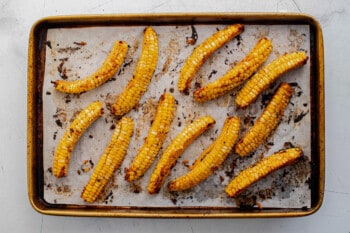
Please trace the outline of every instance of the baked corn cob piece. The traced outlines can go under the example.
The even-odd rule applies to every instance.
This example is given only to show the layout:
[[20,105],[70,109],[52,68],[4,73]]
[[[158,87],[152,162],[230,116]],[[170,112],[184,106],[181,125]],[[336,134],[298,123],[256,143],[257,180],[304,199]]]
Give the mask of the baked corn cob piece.
[[148,193],[153,194],[158,193],[163,184],[170,173],[171,169],[175,164],[177,159],[190,144],[200,135],[214,124],[215,124],[215,120],[209,116],[205,116],[196,119],[190,124],[185,127],[172,141],[163,154],[160,158],[156,166],[151,175],[148,186]]
[[240,121],[238,117],[229,117],[225,122],[221,133],[217,139],[207,148],[211,148],[208,150],[206,150],[206,154],[202,156],[193,167],[193,169],[186,174],[175,179],[168,183],[168,187],[169,191],[180,191],[185,190],[191,188],[195,186],[209,177],[225,160],[232,149],[235,142],[238,136],[240,128]]
[[237,95],[235,101],[236,105],[240,108],[245,108],[255,101],[257,97],[273,83],[279,77],[283,74],[291,70],[299,67],[306,64],[308,58],[305,52],[299,51],[301,52],[295,52],[283,55],[279,57],[259,70],[251,79],[249,79]]
[[129,82],[127,86],[123,91],[117,98],[115,103],[112,106],[112,112],[117,116],[121,116],[129,112],[139,101],[142,96],[146,91],[150,83],[155,70],[157,65],[158,57],[158,38],[156,33],[153,28],[147,27],[144,31],[141,54],[132,78]]
[[126,168],[126,174],[125,179],[130,182],[139,179],[149,168],[155,159],[159,151],[162,146],[170,127],[173,118],[175,107],[175,99],[170,93],[165,93],[160,97],[157,109],[156,115],[143,145],[140,150],[136,156],[133,160],[129,168]]
[[100,194],[103,189],[108,182],[112,177],[116,169],[119,168],[124,159],[126,153],[128,148],[131,137],[133,133],[133,128],[134,124],[132,118],[123,117],[118,123],[114,131],[111,139],[103,154],[100,158],[87,184],[84,188],[82,192],[81,197],[87,202],[94,202]]
[[101,85],[114,76],[117,71],[118,71],[124,60],[128,50],[128,46],[126,42],[122,41],[116,41],[112,49],[103,63],[95,72],[85,78],[72,81],[62,80],[58,80],[54,82],[54,87],[59,91],[67,93],[72,93],[77,94],[88,91],[97,87]]
[[235,147],[234,151],[242,157],[247,155],[253,151],[269,137],[272,132],[278,125],[289,102],[293,92],[292,88],[289,84],[285,83],[281,83],[281,84],[272,98],[261,115],[254,124],[248,131],[237,143]]
[[244,31],[244,25],[240,24],[236,24],[225,27],[227,28],[218,31],[209,37],[203,42],[193,50],[192,54],[188,57],[180,73],[180,76],[178,82],[178,88],[180,92],[186,92],[188,89],[193,78],[195,74],[205,62],[214,52],[220,48],[226,43]]
[[225,190],[229,197],[236,197],[251,185],[256,182],[265,177],[272,172],[291,164],[297,161],[303,154],[301,148],[292,148],[283,150],[264,158],[250,167],[244,170],[237,175],[228,185]]
[[194,92],[194,99],[198,102],[202,102],[214,99],[225,94],[229,92],[240,85],[252,75],[267,59],[272,50],[273,45],[271,41],[267,38],[261,38],[258,42],[245,58],[236,65],[223,76],[215,81],[199,89]]
[[82,135],[89,126],[98,118],[102,115],[103,111],[103,107],[101,102],[97,101],[92,103],[84,109],[80,111],[80,112],[66,130],[57,147],[55,153],[53,164],[53,172],[54,176],[58,177],[62,177],[67,175],[71,153],[72,153],[76,144]]

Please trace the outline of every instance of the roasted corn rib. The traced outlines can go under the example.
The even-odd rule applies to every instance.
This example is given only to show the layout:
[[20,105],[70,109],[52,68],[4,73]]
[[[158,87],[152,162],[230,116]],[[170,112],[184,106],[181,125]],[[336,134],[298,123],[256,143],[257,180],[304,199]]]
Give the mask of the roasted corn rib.
[[264,158],[260,161],[248,168],[239,173],[229,184],[226,188],[226,192],[229,197],[236,197],[251,185],[256,182],[263,178],[272,172],[291,164],[295,162],[299,158],[304,154],[300,148],[291,148],[289,149],[283,150]]
[[209,57],[218,49],[222,47],[227,42],[235,37],[239,34],[244,31],[244,25],[240,24],[236,24],[228,26],[224,29],[218,31],[209,37],[203,42],[193,50],[192,54],[188,57],[180,73],[180,76],[178,82],[178,88],[180,92],[186,92],[188,89],[193,78],[195,74]]
[[225,94],[226,94],[243,83],[246,80],[266,61],[269,55],[272,50],[272,42],[266,38],[262,38],[254,47],[245,58],[236,65],[223,76],[215,81],[199,89],[194,92],[194,99],[198,102],[202,102],[214,99]]
[[55,154],[53,164],[53,172],[54,176],[59,177],[66,176],[68,172],[69,163],[71,154],[73,151],[76,144],[82,135],[85,131],[96,119],[102,115],[103,111],[102,102],[97,101],[90,104],[89,106],[82,110],[80,112],[73,121],[65,132],[58,145]]
[[156,166],[151,175],[150,180],[148,186],[148,192],[151,194],[158,193],[163,184],[170,173],[171,169],[175,164],[177,159],[190,144],[200,135],[205,131],[211,127],[215,122],[213,118],[209,116],[205,116],[199,118],[195,120],[190,124],[185,127],[172,141],[163,154],[160,158]]
[[97,87],[101,85],[114,76],[117,71],[118,71],[124,60],[128,49],[127,43],[123,41],[116,41],[112,49],[107,57],[101,66],[92,74],[82,79],[74,80],[75,81],[59,80],[55,81],[54,84],[56,90],[67,93],[73,93],[77,94],[88,91]]
[[123,91],[117,98],[116,102],[112,106],[112,112],[117,116],[121,116],[129,112],[139,101],[142,96],[146,91],[150,83],[155,70],[157,65],[158,57],[158,40],[156,32],[151,27],[147,27],[144,31],[144,34],[141,54],[132,78],[129,82],[127,86]]
[[170,93],[165,93],[160,97],[155,118],[154,119],[151,128],[148,133],[148,135],[143,145],[137,155],[132,162],[129,168],[126,169],[126,174],[125,179],[130,182],[131,182],[141,177],[149,168],[155,159],[165,139],[170,127],[173,118],[175,106],[175,99]]
[[111,139],[103,154],[100,158],[87,184],[84,188],[82,192],[81,196],[85,201],[90,202],[94,202],[100,194],[103,189],[113,175],[116,169],[119,168],[124,159],[126,153],[128,148],[131,137],[133,133],[133,126],[134,124],[132,118],[123,117],[118,123],[114,131]]
[[261,115],[254,124],[242,138],[238,142],[235,147],[235,152],[241,156],[245,156],[253,151],[268,138],[274,129],[276,128],[280,121],[292,95],[293,91],[292,87],[286,83],[281,83],[281,84],[272,98]]
[[216,140],[212,145],[205,155],[200,158],[191,171],[186,174],[175,179],[168,184],[169,191],[180,191],[185,190],[191,188],[195,186],[206,179],[224,162],[231,150],[238,136],[240,128],[240,121],[238,117],[229,117],[225,122],[221,133]]
[[306,64],[308,58],[305,52],[300,51],[283,55],[279,57],[259,70],[251,79],[249,79],[237,95],[235,101],[237,107],[241,108],[245,108],[255,101],[257,97],[273,83],[279,77],[283,74],[291,70],[299,67]]

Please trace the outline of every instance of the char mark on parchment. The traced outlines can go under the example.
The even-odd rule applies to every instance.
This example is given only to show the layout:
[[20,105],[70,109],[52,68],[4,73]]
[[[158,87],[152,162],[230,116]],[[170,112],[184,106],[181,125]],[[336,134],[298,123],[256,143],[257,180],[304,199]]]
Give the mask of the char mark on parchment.
[[70,46],[68,47],[58,49],[57,53],[58,52],[59,53],[63,53],[72,54],[81,49],[81,47],[74,47]]
[[242,41],[242,37],[239,35],[236,36],[237,42],[237,47],[239,47]]
[[64,66],[65,62],[68,61],[68,58],[63,58],[59,60],[62,62],[58,65],[57,69],[60,77],[65,80],[66,79],[68,78],[67,74],[67,70]]
[[186,43],[189,45],[194,45],[196,42],[198,38],[198,35],[196,29],[192,24],[191,26],[191,30],[192,32],[190,37],[186,37]]
[[217,70],[213,69],[209,75],[208,78],[210,80],[212,76],[216,74],[217,72]]
[[51,41],[46,41],[45,45],[46,44],[51,50],[52,48]]
[[118,76],[124,72],[125,68],[131,65],[133,61],[133,60],[132,58],[128,58],[127,60],[126,58],[123,64],[121,70],[120,68],[117,74]]
[[80,46],[85,46],[87,43],[85,41],[81,41],[79,42],[73,42],[73,44]]
[[296,115],[294,119],[294,123],[297,123],[301,121],[309,112],[309,110],[305,112],[301,112],[300,114]]
[[264,94],[263,92],[261,100],[261,109],[265,108],[266,106],[272,98],[273,97],[273,93],[268,93]]

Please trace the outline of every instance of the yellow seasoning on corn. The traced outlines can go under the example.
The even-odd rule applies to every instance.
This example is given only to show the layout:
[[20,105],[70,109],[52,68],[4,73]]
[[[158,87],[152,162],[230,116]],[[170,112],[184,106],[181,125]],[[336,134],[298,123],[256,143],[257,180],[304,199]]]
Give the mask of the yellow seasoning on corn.
[[305,52],[300,51],[283,55],[277,58],[273,61],[265,66],[249,79],[237,95],[235,101],[237,107],[241,108],[245,108],[255,101],[257,97],[273,83],[277,80],[278,77],[291,70],[299,67],[306,64],[308,58]]
[[144,34],[141,54],[132,78],[129,82],[127,86],[123,91],[117,98],[116,102],[112,106],[112,112],[117,116],[121,116],[129,112],[139,101],[142,96],[146,91],[150,83],[155,70],[157,65],[158,57],[158,38],[156,33],[153,28],[148,27],[144,30]]
[[254,183],[265,177],[272,172],[291,164],[297,161],[303,154],[301,148],[292,148],[283,150],[264,158],[250,167],[240,172],[228,185],[225,190],[229,197],[236,197]]
[[266,38],[262,38],[254,47],[245,58],[236,65],[223,76],[215,81],[199,89],[194,92],[194,99],[198,102],[202,102],[214,99],[218,97],[228,93],[232,90],[240,85],[252,75],[267,59],[272,50],[272,42]]
[[59,177],[66,176],[68,172],[69,163],[71,154],[73,151],[76,144],[82,135],[89,126],[98,118],[102,115],[103,111],[102,102],[97,101],[90,104],[89,106],[82,110],[80,112],[73,121],[65,132],[58,145],[55,154],[53,164],[53,172],[54,176]]
[[235,147],[234,151],[242,157],[247,155],[252,152],[270,136],[273,131],[277,126],[281,120],[283,116],[285,110],[291,98],[293,92],[293,88],[289,84],[285,83],[281,83],[281,84],[272,98],[261,115],[254,124],[242,138],[238,142]]
[[192,54],[188,57],[180,73],[180,76],[178,82],[178,88],[180,92],[186,92],[188,89],[193,78],[195,74],[205,62],[214,52],[220,48],[226,43],[244,31],[244,25],[240,24],[234,24],[229,26],[224,29],[218,31],[209,37],[203,42],[193,50]]
[[119,168],[123,161],[127,151],[131,137],[133,133],[133,128],[134,124],[132,118],[123,117],[117,124],[112,136],[111,140],[99,160],[96,167],[93,172],[87,184],[84,188],[82,192],[81,197],[87,202],[94,202],[100,194],[103,189],[108,182],[112,177],[116,169]]
[[132,162],[129,168],[126,168],[126,174],[125,179],[130,182],[139,179],[149,168],[152,164],[156,157],[165,139],[170,127],[173,118],[175,107],[175,99],[170,93],[165,93],[160,97],[155,118],[154,119],[151,128],[148,133],[148,135],[143,145],[138,153]]
[[177,159],[192,142],[205,131],[211,127],[216,122],[213,118],[209,116],[205,116],[196,119],[190,124],[185,127],[172,141],[163,154],[160,158],[156,166],[151,175],[148,186],[148,193],[153,194],[158,193],[164,183],[166,179],[170,173],[171,169],[175,164]]
[[122,41],[116,41],[112,49],[107,57],[101,66],[92,74],[84,78],[72,81],[62,80],[58,80],[54,82],[54,87],[55,85],[56,90],[67,93],[71,93],[78,94],[91,90],[101,85],[107,81],[114,76],[119,69],[121,65],[122,65],[128,50],[128,46],[126,42]]
[[235,142],[238,136],[240,128],[240,121],[238,117],[231,117],[226,119],[221,133],[217,139],[208,147],[209,149],[204,151],[206,153],[201,154],[192,167],[191,171],[186,174],[175,179],[169,182],[168,187],[169,191],[180,191],[185,190],[191,188],[195,186],[209,177],[226,159],[232,149]]

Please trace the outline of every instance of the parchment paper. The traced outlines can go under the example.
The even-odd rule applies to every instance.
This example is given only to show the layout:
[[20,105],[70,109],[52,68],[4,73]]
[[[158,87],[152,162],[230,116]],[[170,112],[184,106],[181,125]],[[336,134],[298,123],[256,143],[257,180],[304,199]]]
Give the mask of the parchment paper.
[[[236,110],[233,103],[237,90],[216,100],[200,104],[193,101],[192,94],[195,89],[222,76],[246,55],[260,38],[266,36],[272,40],[274,48],[266,64],[282,54],[299,50],[305,50],[310,58],[310,34],[308,25],[246,25],[245,30],[240,36],[229,42],[209,58],[197,74],[191,85],[190,95],[180,94],[177,89],[177,80],[184,61],[199,43],[225,25],[193,25],[199,35],[195,45],[188,44],[186,40],[192,33],[191,25],[171,26],[153,26],[159,37],[159,58],[157,68],[147,91],[140,101],[138,107],[127,114],[135,120],[134,134],[124,161],[95,205],[156,207],[197,206],[222,207],[249,206],[292,208],[310,207],[311,193],[308,185],[311,173],[310,160],[310,59],[304,67],[285,74],[251,106],[245,110]],[[43,97],[44,129],[44,199],[49,203],[58,203],[84,205],[91,205],[81,200],[80,195],[99,159],[110,139],[115,125],[117,121],[107,107],[112,104],[131,78],[141,50],[142,37],[145,26],[133,26],[88,27],[74,28],[48,29]],[[198,138],[183,154],[172,171],[168,181],[187,172],[186,164],[190,165],[201,152],[219,135],[225,118],[229,115],[239,115],[242,122],[242,135],[258,117],[281,81],[292,83],[295,91],[281,123],[271,137],[251,155],[245,158],[240,158],[232,153],[223,165],[203,183],[187,191],[176,193],[169,193],[164,186],[158,195],[151,195],[146,192],[149,177],[157,161],[140,180],[130,184],[124,180],[124,168],[128,167],[142,145],[154,116],[159,96],[165,91],[171,92],[178,102],[176,113],[170,131],[158,156],[160,156],[172,139],[193,119],[209,114],[216,120],[216,125]],[[224,190],[229,181],[241,171],[263,157],[290,146],[301,146],[305,155],[301,161],[293,165],[275,172],[252,186],[237,199],[227,198]],[[105,103],[103,116],[88,129],[77,144],[71,158],[68,177],[56,179],[52,174],[52,166],[55,149],[64,132],[77,112],[96,99]],[[72,80],[88,75],[95,71],[105,59],[115,40],[125,40],[130,47],[122,68],[110,81],[94,90],[78,95],[60,93],[54,89],[52,82],[63,77]]]

